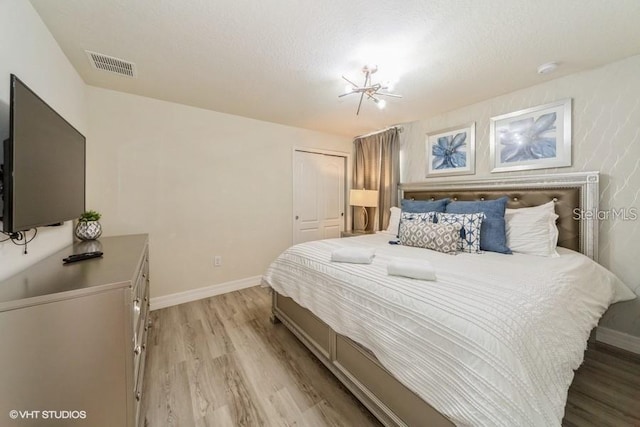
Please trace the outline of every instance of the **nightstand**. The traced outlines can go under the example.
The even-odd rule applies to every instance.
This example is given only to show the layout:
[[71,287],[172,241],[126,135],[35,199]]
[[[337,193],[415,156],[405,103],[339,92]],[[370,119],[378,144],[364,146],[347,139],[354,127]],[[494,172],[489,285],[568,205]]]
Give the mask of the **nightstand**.
[[342,238],[349,237],[361,236],[369,234],[375,234],[375,232],[373,231],[358,231],[353,230],[349,231],[343,231],[341,232],[341,236]]

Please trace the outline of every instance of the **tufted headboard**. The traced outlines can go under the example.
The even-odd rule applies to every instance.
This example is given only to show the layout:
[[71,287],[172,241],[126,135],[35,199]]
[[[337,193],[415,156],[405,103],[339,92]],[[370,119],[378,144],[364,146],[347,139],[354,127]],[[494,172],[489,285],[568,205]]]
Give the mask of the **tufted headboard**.
[[599,172],[586,172],[546,175],[525,176],[504,178],[491,178],[475,180],[454,180],[422,183],[400,184],[400,199],[435,200],[447,197],[456,201],[490,200],[505,196],[509,198],[507,208],[517,208],[535,206],[554,200],[556,212],[559,216],[557,223],[559,231],[558,245],[574,250],[579,251],[597,261],[597,239],[598,223],[588,215],[580,215],[580,213],[591,212],[591,216],[597,211],[599,195],[598,188]]

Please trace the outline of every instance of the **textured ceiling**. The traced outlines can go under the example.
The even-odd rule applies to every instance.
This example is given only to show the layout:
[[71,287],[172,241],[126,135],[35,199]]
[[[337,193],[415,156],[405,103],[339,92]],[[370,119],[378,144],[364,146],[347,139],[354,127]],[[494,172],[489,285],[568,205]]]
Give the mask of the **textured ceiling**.
[[[640,53],[640,0],[419,0],[385,1],[261,0],[30,0],[87,84],[253,118],[349,136],[354,136],[394,124],[422,118]],[[365,63],[376,63],[380,68],[375,79],[398,80],[395,91],[405,96],[401,99],[387,98],[387,108],[379,111],[372,102],[365,102],[359,116],[355,115],[357,96],[337,97],[344,89],[342,74],[360,84],[363,78],[360,70]],[[92,69],[84,49],[136,62],[139,78],[131,79]],[[543,76],[536,74],[537,65],[556,60],[563,64],[556,72]]]

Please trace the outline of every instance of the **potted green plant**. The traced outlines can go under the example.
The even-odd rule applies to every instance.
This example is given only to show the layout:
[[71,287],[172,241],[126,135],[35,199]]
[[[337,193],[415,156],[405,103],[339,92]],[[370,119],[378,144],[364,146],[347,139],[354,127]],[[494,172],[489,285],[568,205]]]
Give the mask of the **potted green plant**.
[[94,240],[100,237],[102,233],[102,229],[101,224],[97,221],[101,218],[101,214],[96,211],[88,210],[81,215],[78,220],[75,230],[75,234],[78,239],[86,241],[87,240]]

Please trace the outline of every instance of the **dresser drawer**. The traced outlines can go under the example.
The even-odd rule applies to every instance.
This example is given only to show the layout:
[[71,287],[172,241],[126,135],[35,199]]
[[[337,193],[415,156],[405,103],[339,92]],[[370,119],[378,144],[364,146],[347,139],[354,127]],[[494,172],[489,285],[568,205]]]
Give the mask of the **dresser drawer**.
[[133,322],[132,324],[134,336],[139,329],[141,324],[141,319],[145,318],[149,308],[150,303],[149,300],[149,285],[148,270],[148,258],[146,255],[138,273],[132,289],[132,308],[133,312],[132,314]]
[[134,303],[134,339],[141,335],[140,332],[146,325],[146,320],[148,317],[150,308],[149,293],[149,289],[146,285],[144,294],[135,298]]
[[134,375],[134,390],[139,390],[139,379],[142,377],[144,369],[144,362],[146,354],[147,342],[147,331],[142,324],[139,335],[140,339],[136,342],[134,346],[133,353],[134,361],[133,359]]
[[143,340],[141,346],[141,351],[137,358],[136,362],[138,365],[134,391],[135,407],[135,426],[140,426],[140,418],[141,406],[143,391],[144,373],[146,362],[146,347],[147,335],[146,330],[143,336]]

